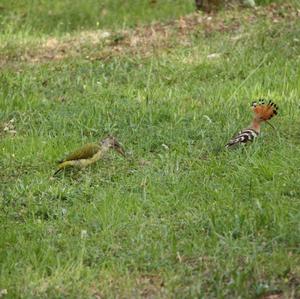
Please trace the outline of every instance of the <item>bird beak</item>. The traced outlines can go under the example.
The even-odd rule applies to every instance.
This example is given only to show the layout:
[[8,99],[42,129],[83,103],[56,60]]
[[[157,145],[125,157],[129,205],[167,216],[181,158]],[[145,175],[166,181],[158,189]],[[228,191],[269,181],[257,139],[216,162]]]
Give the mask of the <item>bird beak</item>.
[[276,130],[274,126],[270,123],[267,121],[265,122],[270,126],[275,130]]
[[115,142],[115,147],[114,147],[116,151],[124,157],[126,156],[125,153],[124,148],[117,142]]

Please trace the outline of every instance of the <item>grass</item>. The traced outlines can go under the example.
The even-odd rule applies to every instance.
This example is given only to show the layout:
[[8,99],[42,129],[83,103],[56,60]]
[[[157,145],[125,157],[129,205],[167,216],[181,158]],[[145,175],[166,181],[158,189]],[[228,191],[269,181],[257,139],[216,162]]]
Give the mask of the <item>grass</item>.
[[[254,21],[252,10],[220,12],[210,28],[206,22],[197,24],[187,32],[182,32],[173,24],[174,34],[153,49],[146,43],[135,50],[121,43],[111,42],[124,22],[121,17],[116,24],[109,18],[102,21],[114,33],[108,40],[113,54],[104,59],[87,59],[88,52],[101,54],[104,45],[88,46],[75,57],[71,55],[59,60],[51,59],[36,62],[7,58],[6,48],[1,50],[0,55],[5,57],[0,76],[1,87],[0,94],[0,217],[2,232],[0,239],[0,297],[11,298],[271,298],[296,298],[300,296],[299,213],[300,184],[299,101],[300,86],[299,59],[299,20],[296,16],[297,5],[274,7],[275,13],[268,17],[261,13],[271,8],[259,8]],[[55,161],[82,144],[96,141],[110,133],[116,135],[128,152],[127,160],[113,153],[92,167],[79,172],[64,173],[54,180],[49,179],[56,168]],[[272,98],[280,107],[278,116],[271,121],[278,130],[265,126],[258,141],[243,150],[227,151],[222,147],[234,133],[248,124],[251,118],[250,103],[260,97]],[[39,45],[36,30],[28,31],[28,19],[23,27],[17,29],[17,22],[9,25],[20,36],[35,36],[32,48],[19,44],[21,56]],[[166,9],[148,16],[145,21],[165,19],[185,13],[178,1],[174,13]],[[31,21],[35,28],[42,22],[40,29],[45,36],[52,30],[51,19],[37,17]],[[137,5],[136,12],[125,25],[134,25],[141,8]],[[60,30],[58,35],[83,25],[75,23]],[[41,11],[47,10],[48,1],[41,1],[38,7]],[[3,32],[6,42],[16,37]],[[87,28],[95,29],[88,19]],[[127,12],[120,10],[120,14],[125,18]],[[112,50],[120,46],[121,53]],[[86,8],[93,2],[85,1]],[[55,2],[54,9],[61,4]]]
[[79,0],[71,1],[72,0],[58,1],[39,0],[33,1],[27,0],[19,2],[15,1],[3,0],[1,4],[2,10],[2,17],[0,14],[0,21],[2,24],[2,31],[19,31],[21,26],[23,31],[29,30],[36,34],[59,34],[83,29],[116,28],[132,26],[142,23],[146,23],[155,20],[162,20],[174,18],[194,10],[194,5],[193,1],[168,0],[162,1],[149,1],[145,0],[137,1],[133,0],[121,1],[114,1],[104,0],[100,1],[88,0],[83,2]]

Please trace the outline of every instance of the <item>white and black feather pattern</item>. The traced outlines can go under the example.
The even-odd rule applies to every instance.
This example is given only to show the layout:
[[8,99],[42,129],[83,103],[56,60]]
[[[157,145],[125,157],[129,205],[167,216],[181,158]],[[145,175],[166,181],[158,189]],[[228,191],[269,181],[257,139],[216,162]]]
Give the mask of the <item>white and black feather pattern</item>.
[[246,129],[241,131],[226,144],[225,147],[232,147],[236,145],[243,144],[253,141],[259,134],[258,132],[252,129]]

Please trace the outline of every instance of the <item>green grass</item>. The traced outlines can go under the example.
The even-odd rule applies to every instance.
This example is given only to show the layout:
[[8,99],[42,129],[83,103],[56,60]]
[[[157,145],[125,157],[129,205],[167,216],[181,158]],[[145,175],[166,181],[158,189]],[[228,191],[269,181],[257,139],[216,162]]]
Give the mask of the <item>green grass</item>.
[[1,5],[0,17],[1,31],[15,32],[21,30],[29,30],[35,34],[52,33],[62,33],[76,30],[89,29],[116,28],[132,26],[149,22],[155,19],[162,20],[166,20],[195,10],[193,1],[167,0],[161,1],[135,0],[119,1],[101,0],[103,1],[87,0],[84,1],[78,0],[51,1],[47,0],[32,0],[18,1],[2,0]]
[[[255,23],[243,22],[237,30],[204,34],[201,26],[187,35],[189,43],[182,43],[182,38],[173,40],[177,47],[159,49],[151,56],[126,53],[104,60],[88,61],[86,55],[41,63],[16,63],[3,66],[0,75],[0,217],[2,231],[0,239],[0,290],[7,290],[7,298],[256,298],[274,292],[285,298],[299,298],[300,184],[300,126],[299,20],[287,16],[275,23],[261,16]],[[115,134],[129,153],[127,160],[113,153],[92,167],[79,172],[64,173],[54,180],[49,179],[56,169],[55,161],[82,144],[97,141],[107,134]],[[277,130],[264,126],[258,141],[243,150],[227,151],[222,147],[235,132],[247,125],[251,118],[250,103],[260,97],[272,98],[279,106],[279,115],[271,121]],[[43,22],[41,32],[52,32],[52,21],[37,17],[35,26]],[[161,10],[144,20],[168,18],[178,14]],[[12,119],[15,135],[4,130],[4,125]],[[79,29],[82,25],[79,20],[63,30]],[[50,2],[40,1],[40,10],[47,10]],[[183,13],[181,5],[176,3],[175,11]],[[219,53],[219,57],[208,59],[208,54]],[[93,15],[86,26],[92,29]],[[241,12],[241,16],[251,15],[251,11]],[[135,25],[135,17],[125,25]],[[26,32],[20,27],[18,35]],[[89,6],[92,2],[87,0],[84,5]],[[114,28],[108,21],[107,26]]]
[[[79,0],[50,1],[48,0],[26,0],[20,1],[2,0],[0,7],[0,32],[9,34],[13,34],[22,31],[37,35],[48,34],[58,34],[86,29],[94,29],[130,27],[147,23],[153,20],[161,20],[165,21],[195,11],[195,0],[179,1],[181,0],[133,0],[119,1],[101,0],[103,1],[87,0],[83,1]],[[256,4],[268,4],[272,2],[279,2],[272,0],[256,0]]]

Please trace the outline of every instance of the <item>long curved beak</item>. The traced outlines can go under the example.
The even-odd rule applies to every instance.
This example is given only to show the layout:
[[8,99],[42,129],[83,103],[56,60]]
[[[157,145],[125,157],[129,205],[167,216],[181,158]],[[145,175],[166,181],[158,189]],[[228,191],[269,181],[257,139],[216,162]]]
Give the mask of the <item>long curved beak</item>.
[[115,142],[115,146],[114,149],[120,154],[124,157],[126,157],[125,151],[123,147],[117,142]]
[[270,123],[267,121],[265,122],[270,126],[275,130],[276,130],[274,126]]

